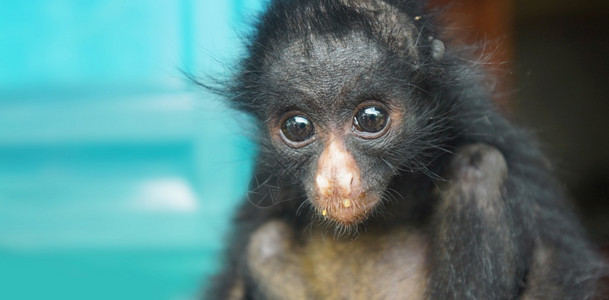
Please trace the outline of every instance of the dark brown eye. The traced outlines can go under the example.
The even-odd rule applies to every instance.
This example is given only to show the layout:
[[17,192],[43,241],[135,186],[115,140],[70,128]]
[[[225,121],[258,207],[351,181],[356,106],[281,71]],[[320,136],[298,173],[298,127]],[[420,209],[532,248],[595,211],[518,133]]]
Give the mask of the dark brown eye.
[[308,140],[313,135],[314,131],[313,125],[311,121],[306,117],[302,115],[295,115],[285,119],[281,127],[281,130],[285,138],[293,142],[302,142]]
[[379,106],[372,105],[364,107],[357,112],[354,117],[354,125],[357,130],[363,132],[375,133],[380,131],[385,128],[388,122],[388,115],[386,110]]

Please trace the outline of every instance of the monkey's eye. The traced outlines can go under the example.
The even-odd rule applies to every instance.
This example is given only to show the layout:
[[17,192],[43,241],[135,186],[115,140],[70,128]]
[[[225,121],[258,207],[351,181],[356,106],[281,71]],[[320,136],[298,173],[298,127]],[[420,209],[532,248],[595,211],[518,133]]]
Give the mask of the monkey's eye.
[[375,105],[369,105],[371,106],[366,106],[357,111],[354,117],[353,121],[355,129],[361,132],[368,133],[376,133],[382,131],[386,126],[388,122],[388,115],[387,111],[383,108],[379,106]]
[[303,142],[311,138],[314,133],[314,128],[312,123],[306,116],[302,115],[294,115],[289,117],[284,120],[281,126],[281,131],[286,139],[290,142],[298,143]]

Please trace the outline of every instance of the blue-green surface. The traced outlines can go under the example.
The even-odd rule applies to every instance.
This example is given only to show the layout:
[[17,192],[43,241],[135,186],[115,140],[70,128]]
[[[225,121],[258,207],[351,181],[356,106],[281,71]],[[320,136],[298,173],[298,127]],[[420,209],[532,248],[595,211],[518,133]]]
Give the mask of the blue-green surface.
[[241,52],[239,36],[261,6],[258,0],[208,1],[181,0],[171,1],[10,1],[0,0],[0,299],[192,299],[206,283],[204,279],[219,266],[218,256],[233,210],[245,192],[255,153],[254,145],[244,137],[247,120],[229,109],[215,96],[193,87],[181,73],[182,69],[197,74],[223,76]]

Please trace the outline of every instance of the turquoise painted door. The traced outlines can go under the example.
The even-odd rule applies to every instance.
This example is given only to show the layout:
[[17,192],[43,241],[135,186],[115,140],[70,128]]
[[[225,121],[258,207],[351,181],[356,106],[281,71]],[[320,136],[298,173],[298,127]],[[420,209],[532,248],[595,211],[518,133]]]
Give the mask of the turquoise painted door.
[[251,172],[253,146],[243,135],[247,120],[226,108],[215,96],[193,87],[180,72],[222,76],[240,53],[238,35],[260,7],[259,1],[114,1],[0,1],[0,299],[189,299],[195,297],[205,283],[204,279],[218,267],[218,256],[232,211],[243,195]]

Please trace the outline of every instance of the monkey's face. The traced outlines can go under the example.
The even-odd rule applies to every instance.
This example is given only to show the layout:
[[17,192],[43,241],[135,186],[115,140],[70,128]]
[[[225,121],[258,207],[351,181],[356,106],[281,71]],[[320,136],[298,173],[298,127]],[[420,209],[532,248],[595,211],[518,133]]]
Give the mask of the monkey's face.
[[408,74],[389,59],[375,43],[358,35],[351,35],[341,39],[312,37],[308,43],[298,42],[291,43],[270,61],[258,82],[264,89],[265,107],[261,116],[265,119],[275,157],[280,163],[278,173],[293,176],[304,189],[310,202],[320,217],[347,226],[360,223],[378,208],[390,180],[409,158],[416,156],[416,150],[408,143],[417,126],[414,108],[409,106],[414,94],[407,80]]

